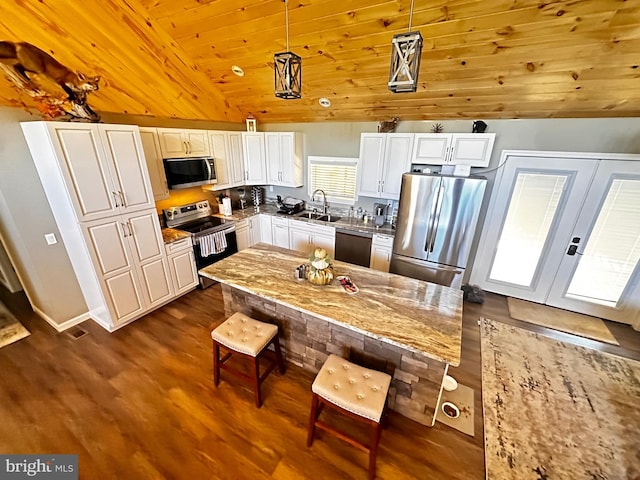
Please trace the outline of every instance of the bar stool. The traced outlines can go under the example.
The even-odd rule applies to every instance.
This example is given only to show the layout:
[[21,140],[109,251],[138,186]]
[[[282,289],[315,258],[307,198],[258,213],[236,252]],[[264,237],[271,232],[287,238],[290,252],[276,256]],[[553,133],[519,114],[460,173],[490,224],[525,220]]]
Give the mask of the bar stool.
[[[320,370],[312,385],[312,401],[307,442],[307,446],[312,446],[316,427],[336,436],[353,446],[369,453],[369,479],[375,478],[376,470],[376,460],[381,430],[381,420],[386,411],[386,400],[391,380],[391,376],[385,373],[365,368],[354,364],[336,355],[330,355]],[[369,446],[319,420],[319,416],[324,406],[328,407],[356,420],[364,422],[371,427]]]
[[[214,381],[215,387],[219,385],[221,368],[235,376],[251,383],[254,387],[256,408],[260,408],[262,404],[261,384],[277,364],[281,373],[285,374],[285,368],[278,336],[278,325],[260,322],[240,312],[236,312],[224,322],[211,332],[213,343],[213,359]],[[246,359],[253,365],[253,376],[247,374],[224,363],[234,354]],[[268,349],[269,344],[274,344],[275,360],[271,362],[264,372],[260,376],[259,360]],[[224,357],[220,358],[220,345],[225,347],[228,351]]]

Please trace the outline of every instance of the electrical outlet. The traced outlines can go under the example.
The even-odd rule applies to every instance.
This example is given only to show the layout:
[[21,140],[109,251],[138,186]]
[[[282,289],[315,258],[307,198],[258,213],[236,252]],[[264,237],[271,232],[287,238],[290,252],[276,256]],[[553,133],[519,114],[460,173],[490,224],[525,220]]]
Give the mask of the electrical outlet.
[[269,192],[273,192],[274,190],[273,191],[273,187],[271,184],[269,187]]
[[49,234],[45,234],[45,238],[48,245],[52,245],[57,243],[57,241],[56,237],[54,233],[47,233]]

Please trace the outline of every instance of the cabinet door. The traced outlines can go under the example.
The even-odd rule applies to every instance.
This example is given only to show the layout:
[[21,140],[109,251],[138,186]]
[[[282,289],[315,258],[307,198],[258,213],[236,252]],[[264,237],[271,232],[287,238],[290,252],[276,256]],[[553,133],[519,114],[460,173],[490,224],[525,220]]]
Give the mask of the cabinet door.
[[185,157],[187,154],[187,146],[182,129],[158,129],[159,140],[161,152],[163,158],[176,158]]
[[127,247],[128,228],[124,221],[119,217],[112,217],[108,219],[103,219],[84,224],[82,224],[82,230],[92,258],[100,276],[105,277],[112,276],[130,270],[134,267],[134,263],[130,253]]
[[232,169],[231,160],[229,154],[228,135],[224,132],[209,132],[209,137],[212,153],[215,160],[215,167],[217,183],[213,186],[216,190],[230,188],[232,185]]
[[247,219],[237,223],[236,226],[236,233],[238,248],[239,251],[243,250],[250,247],[250,236],[249,225]]
[[391,256],[391,249],[385,246],[381,246],[373,244],[371,251],[371,255],[370,268],[381,271],[385,272],[389,271],[390,260]]
[[280,185],[283,183],[282,178],[282,163],[280,141],[280,134],[276,132],[265,133],[265,153],[267,173],[267,183],[270,185]]
[[447,162],[449,150],[451,143],[451,134],[415,134],[412,159],[411,163],[441,165]]
[[278,223],[272,222],[272,242],[274,246],[285,248],[290,248],[289,237],[289,228],[287,224]]
[[289,248],[293,250],[301,252],[305,254],[310,254],[310,242],[311,234],[309,230],[304,228],[299,228],[294,226],[290,224],[289,229]]
[[170,272],[167,261],[163,256],[140,266],[140,274],[139,276],[143,292],[146,294],[147,303],[147,308],[156,306],[170,300],[174,295]]
[[261,241],[260,216],[256,215],[248,219],[249,226],[250,240],[250,246],[253,246]]
[[141,212],[123,217],[128,229],[127,236],[131,241],[135,261],[140,264],[150,261],[159,257],[163,257],[165,253],[164,245],[156,211]]
[[169,190],[167,184],[161,152],[156,128],[151,128],[141,127],[140,132],[141,140],[150,180],[153,196],[156,201],[169,198]]
[[140,315],[145,309],[144,302],[133,273],[130,269],[121,273],[105,279],[101,282],[103,283],[107,301],[113,316],[114,325],[119,325],[132,318]]
[[302,146],[295,144],[298,142],[302,142],[302,138],[296,138],[296,133],[292,132],[279,132],[280,144],[281,181],[283,186],[296,187],[300,187],[304,185],[303,176],[303,161],[301,153]]
[[97,126],[82,124],[65,124],[53,123],[47,125],[48,130],[61,165],[69,193],[80,221],[89,221],[114,215],[119,212],[120,199],[117,190],[112,183],[108,158],[104,151]]
[[452,134],[452,151],[450,159],[451,163],[456,164],[467,165],[475,167],[486,167],[490,164],[491,155],[495,138],[495,134],[479,134]]
[[414,135],[412,134],[387,134],[385,144],[385,150],[381,190],[381,198],[399,199],[402,175],[411,170],[411,159]]
[[239,132],[229,132],[228,136],[230,161],[232,169],[231,178],[231,186],[235,186],[244,185],[244,158],[242,142],[242,134]]
[[119,125],[98,125],[104,144],[105,151],[112,161],[112,178],[114,185],[119,185],[118,189],[121,200],[121,211],[128,212],[154,207],[155,205],[147,171],[147,167],[137,126]]
[[262,214],[259,215],[260,219],[260,242],[265,243],[270,245],[273,244],[272,231],[272,217],[269,215]]
[[208,131],[204,130],[184,130],[184,139],[187,145],[187,157],[201,157],[203,156],[210,157],[211,153],[208,136]]
[[266,171],[265,148],[265,143],[264,134],[259,132],[247,132],[242,134],[244,150],[245,176],[245,185],[257,185],[266,184]]
[[196,286],[199,282],[194,255],[192,248],[179,253],[169,256],[169,265],[175,293],[175,295],[180,295]]
[[381,175],[384,155],[385,139],[385,134],[373,134],[363,133],[361,136],[359,162],[359,177],[358,194],[364,196],[379,197],[381,182]]

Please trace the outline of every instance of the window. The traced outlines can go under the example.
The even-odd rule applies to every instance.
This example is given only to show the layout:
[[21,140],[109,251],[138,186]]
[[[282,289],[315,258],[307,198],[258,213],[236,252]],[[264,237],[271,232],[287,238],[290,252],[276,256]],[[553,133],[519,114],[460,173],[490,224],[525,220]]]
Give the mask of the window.
[[324,190],[328,201],[339,203],[353,205],[357,198],[356,192],[357,170],[357,166],[358,158],[332,157],[308,156],[309,188],[309,197],[318,189]]

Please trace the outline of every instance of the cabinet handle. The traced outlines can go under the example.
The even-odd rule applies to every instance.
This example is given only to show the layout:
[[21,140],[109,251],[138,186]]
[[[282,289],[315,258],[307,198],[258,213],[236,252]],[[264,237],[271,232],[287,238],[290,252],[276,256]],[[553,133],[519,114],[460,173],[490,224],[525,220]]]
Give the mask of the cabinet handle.
[[120,207],[121,206],[118,202],[118,193],[114,191],[112,193],[114,197],[116,207]]
[[126,203],[124,193],[123,195],[122,191],[118,191],[118,193],[121,199],[121,205],[122,207],[126,207],[127,206]]
[[193,149],[192,148],[191,142],[189,140],[188,144],[189,148],[189,152],[187,153],[191,154]]
[[123,231],[123,236],[125,239],[128,235],[127,236],[127,231],[125,229],[125,223],[121,223],[122,233]]
[[381,185],[381,193],[384,192],[384,182],[385,184],[384,180],[382,180]]
[[183,141],[184,151],[185,149],[185,154],[186,154],[190,153],[188,151],[188,145],[186,141]]
[[249,171],[245,171],[245,180],[248,180],[249,177],[248,172]]
[[134,234],[133,228],[130,222],[128,220],[127,223],[127,227],[129,231],[129,236],[133,236]]

